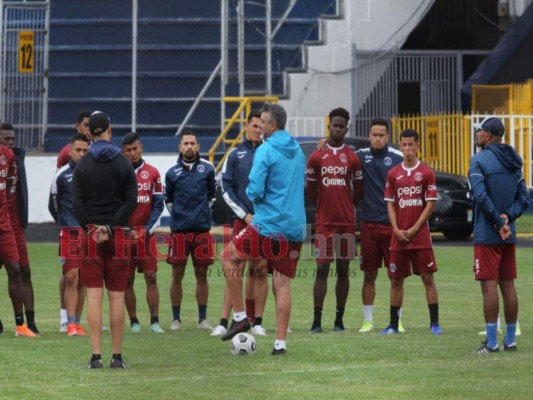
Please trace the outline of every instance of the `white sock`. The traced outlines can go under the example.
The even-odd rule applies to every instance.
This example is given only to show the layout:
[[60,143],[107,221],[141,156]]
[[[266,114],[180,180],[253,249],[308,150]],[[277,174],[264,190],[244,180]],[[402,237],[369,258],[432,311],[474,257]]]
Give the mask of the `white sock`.
[[240,322],[244,320],[247,316],[245,311],[241,311],[243,312],[234,312],[234,319],[236,322]]
[[275,340],[274,347],[275,350],[286,349],[286,341],[284,340]]
[[363,305],[363,309],[364,321],[372,323],[373,321],[373,305]]
[[65,309],[61,309],[60,312],[60,317],[62,322],[65,321],[66,323],[67,319],[67,310]]

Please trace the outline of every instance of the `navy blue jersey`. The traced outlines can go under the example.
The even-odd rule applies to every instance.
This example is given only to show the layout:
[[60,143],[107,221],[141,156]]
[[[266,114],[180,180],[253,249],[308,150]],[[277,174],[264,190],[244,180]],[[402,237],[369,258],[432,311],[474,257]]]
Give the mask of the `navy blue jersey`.
[[80,225],[74,213],[71,192],[71,184],[74,171],[76,165],[71,159],[67,164],[60,168],[56,174],[53,180],[50,191],[48,208],[58,227],[79,227]]

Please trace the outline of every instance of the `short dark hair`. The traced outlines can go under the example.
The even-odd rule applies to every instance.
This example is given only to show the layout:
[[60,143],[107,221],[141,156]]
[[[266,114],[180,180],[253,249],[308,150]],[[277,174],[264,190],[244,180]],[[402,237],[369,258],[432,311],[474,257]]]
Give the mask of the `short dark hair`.
[[14,129],[12,125],[8,123],[3,123],[2,122],[0,130],[1,129],[2,130],[10,131],[8,130],[14,130]]
[[183,140],[183,137],[187,135],[192,136],[194,136],[197,140],[198,138],[197,134],[193,131],[189,130],[190,131],[185,131],[180,134],[180,144]]
[[82,141],[88,143],[89,143],[89,141],[87,137],[84,134],[80,133],[75,133],[75,134],[71,136],[70,143],[72,145],[77,141]]
[[381,118],[375,118],[371,120],[370,126],[371,128],[376,125],[385,126],[385,127],[388,133],[388,127],[389,129],[388,123],[385,119]]
[[402,131],[400,135],[400,140],[403,138],[414,138],[415,142],[418,142],[419,140],[419,135],[415,130],[411,129],[407,129],[403,131]]
[[349,112],[345,109],[340,107],[330,111],[329,116],[330,121],[335,117],[340,117],[345,119],[347,123],[350,119],[350,115]]
[[287,119],[286,111],[281,105],[272,103],[265,103],[261,111],[270,114],[270,120],[276,123],[277,128],[280,130],[284,130],[286,125]]
[[260,118],[261,116],[261,112],[257,110],[252,110],[249,114],[247,118],[246,122],[249,123],[251,122],[253,118]]
[[79,112],[76,119],[76,123],[78,124],[82,123],[83,119],[86,118],[90,118],[92,112],[87,110],[83,110]]
[[140,136],[135,132],[128,132],[124,137],[122,141],[122,146],[129,145],[133,143],[138,140],[139,142],[140,140]]

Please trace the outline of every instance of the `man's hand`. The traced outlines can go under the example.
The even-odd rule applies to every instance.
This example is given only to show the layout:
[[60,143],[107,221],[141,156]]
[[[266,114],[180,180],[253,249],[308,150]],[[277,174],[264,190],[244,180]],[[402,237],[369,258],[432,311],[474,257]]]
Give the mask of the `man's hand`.
[[510,237],[512,236],[511,227],[510,229],[509,225],[505,224],[499,230],[500,238],[501,236],[502,240],[506,240]]
[[323,138],[319,140],[317,144],[317,149],[318,149],[322,151],[326,151],[327,149],[326,141],[327,139],[325,138]]
[[403,244],[410,242],[410,240],[411,240],[409,236],[408,231],[399,229],[395,229],[394,232],[399,242]]
[[253,215],[248,213],[245,217],[244,220],[248,225],[250,224],[253,218]]
[[108,230],[106,226],[101,225],[96,228],[94,234],[94,239],[97,244],[104,242],[108,240],[109,240],[109,234]]

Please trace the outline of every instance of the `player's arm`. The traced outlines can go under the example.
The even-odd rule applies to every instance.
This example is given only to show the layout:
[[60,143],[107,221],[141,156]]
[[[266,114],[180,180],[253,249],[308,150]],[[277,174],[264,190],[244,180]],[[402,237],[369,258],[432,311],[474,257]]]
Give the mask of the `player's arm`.
[[87,225],[90,221],[87,221],[86,211],[83,200],[84,196],[84,190],[81,178],[81,174],[82,168],[78,165],[74,172],[71,184],[71,194],[72,198],[73,208],[76,218],[79,222],[82,227]]
[[320,174],[320,163],[318,158],[314,152],[309,159],[307,163],[306,170],[306,198],[310,201],[312,205],[316,205],[318,197],[318,181]]
[[246,190],[246,194],[253,203],[259,203],[264,199],[265,193],[265,184],[268,173],[269,165],[269,154],[267,150],[269,148],[269,144],[267,141],[256,150],[252,167],[249,177],[249,184]]
[[216,181],[215,170],[213,166],[210,167],[212,167],[208,173],[207,178],[207,194],[209,201],[209,207],[212,207],[216,199]]
[[236,162],[236,151],[233,150],[226,159],[223,165],[221,187],[223,198],[226,203],[232,210],[238,218],[245,220],[248,215],[251,215],[251,211],[246,206],[237,195],[235,191],[235,185],[237,181],[236,176],[237,171],[235,166]]
[[161,215],[164,208],[164,201],[160,174],[156,171],[153,177],[153,184],[151,204],[151,212],[149,217],[146,223],[146,227],[147,231],[151,234],[155,230],[155,226]]
[[61,199],[60,196],[58,181],[58,175],[56,175],[52,182],[50,191],[49,196],[48,209],[53,218],[56,223],[58,222],[59,212],[59,203]]
[[422,212],[417,220],[414,225],[407,230],[405,235],[408,240],[412,240],[416,235],[422,227],[424,225],[425,225],[433,213],[435,208],[436,200],[426,200],[426,204]]
[[363,179],[363,175],[361,162],[357,154],[353,153],[355,154],[354,160],[352,165],[353,187],[353,204],[356,205],[362,199],[364,190]]
[[501,218],[486,190],[485,177],[478,160],[473,159],[471,165],[469,172],[469,180],[473,196],[479,206],[479,208],[489,222],[498,230],[505,224],[505,220]]
[[172,216],[173,198],[174,188],[174,184],[171,178],[171,175],[173,168],[172,168],[166,173],[165,178],[164,199],[165,204],[168,211]]
[[110,228],[112,229],[115,227],[120,226],[120,221],[127,221],[128,219],[134,211],[137,205],[137,198],[138,194],[137,183],[136,175],[131,162],[124,157],[124,162],[127,162],[126,166],[127,170],[126,175],[127,179],[125,187],[125,199],[122,205],[117,211],[112,218],[110,222]]
[[519,174],[519,179],[517,183],[517,190],[514,201],[507,208],[504,213],[507,215],[508,221],[510,223],[520,217],[524,211],[528,208],[529,204],[529,196],[527,187],[524,180],[521,171]]
[[387,211],[390,223],[394,233],[397,238],[399,242],[404,243],[408,241],[405,235],[405,231],[400,229],[399,228],[397,222],[397,215],[395,207],[395,178],[391,170],[388,174],[384,194],[384,199],[386,203],[387,207]]

